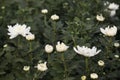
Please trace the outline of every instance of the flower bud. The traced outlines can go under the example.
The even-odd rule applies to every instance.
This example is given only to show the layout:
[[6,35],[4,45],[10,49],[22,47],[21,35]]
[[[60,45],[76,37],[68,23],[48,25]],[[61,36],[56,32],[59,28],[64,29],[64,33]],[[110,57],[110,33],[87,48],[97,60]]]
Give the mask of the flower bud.
[[119,55],[114,55],[115,58],[119,58]]
[[67,46],[62,42],[63,43],[57,42],[56,49],[58,52],[62,52],[66,51],[69,47],[70,46]]
[[51,19],[54,20],[58,20],[59,18],[59,16],[55,14],[51,16]]
[[84,74],[82,77],[81,75],[81,80],[86,80],[86,76]]
[[51,53],[53,50],[53,46],[52,46],[48,44],[45,46],[45,52],[47,53]]
[[48,10],[47,9],[43,9],[42,8],[41,13],[46,14],[48,13]]
[[98,77],[99,76],[95,73],[91,73],[90,76],[91,79],[97,79]]
[[105,61],[99,60],[98,63],[99,66],[104,66],[105,63],[103,62]]
[[120,44],[116,42],[117,43],[114,43],[115,48],[116,47],[119,47],[120,45]]
[[34,40],[35,39],[35,35],[33,34],[28,34],[27,36],[26,34],[26,39],[29,40]]
[[31,66],[24,66],[23,69],[25,71],[29,71],[30,67]]
[[43,62],[45,63],[38,63],[36,67],[39,71],[46,71],[48,69],[46,63],[48,62]]
[[2,46],[4,47],[5,48],[9,45],[6,44]]
[[97,14],[96,19],[99,21],[104,21],[105,19],[102,15],[102,14],[98,15]]

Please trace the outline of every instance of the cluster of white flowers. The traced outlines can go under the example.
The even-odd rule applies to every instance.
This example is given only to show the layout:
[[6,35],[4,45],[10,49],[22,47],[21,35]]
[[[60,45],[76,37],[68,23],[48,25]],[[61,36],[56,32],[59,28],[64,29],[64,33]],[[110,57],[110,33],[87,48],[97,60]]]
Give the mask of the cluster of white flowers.
[[46,62],[42,63],[40,60],[39,62],[36,67],[35,65],[35,69],[36,68],[40,71],[46,71],[48,69],[46,64],[48,63]]
[[17,23],[18,24],[16,24],[13,26],[9,25],[8,27],[8,31],[9,31],[8,35],[10,35],[10,39],[12,39],[18,36],[19,35],[23,36],[24,38],[25,36],[27,40],[33,40],[35,37],[30,31],[31,28],[26,26],[25,24],[21,25]]
[[96,47],[92,47],[92,49],[89,48],[85,46],[79,47],[81,46],[77,46],[77,48],[73,47],[75,48],[73,48],[75,52],[86,57],[91,57],[96,55],[102,50],[98,50],[98,52]]
[[116,10],[120,9],[119,8],[119,5],[113,2],[114,3],[111,3],[107,1],[106,3],[105,1],[104,5],[108,7],[107,8],[105,11],[109,12],[111,17],[112,17],[116,15]]
[[[58,52],[62,52],[66,51],[69,47],[70,46],[66,46],[62,41],[60,44],[60,41],[58,41],[56,47],[56,51]],[[48,44],[45,46],[45,52],[47,53],[51,53],[53,50],[53,46]]]
[[[53,14],[52,16],[51,14],[51,19],[54,21],[59,19],[59,16],[57,14]],[[48,10],[46,9],[42,9],[41,12],[43,14],[47,14],[48,12]]]
[[104,35],[109,36],[115,36],[117,32],[117,28],[118,27],[114,26],[110,28],[108,25],[108,27],[104,28],[106,29],[100,28],[100,30]]
[[102,14],[98,15],[97,14],[96,19],[99,21],[104,21],[105,19]]

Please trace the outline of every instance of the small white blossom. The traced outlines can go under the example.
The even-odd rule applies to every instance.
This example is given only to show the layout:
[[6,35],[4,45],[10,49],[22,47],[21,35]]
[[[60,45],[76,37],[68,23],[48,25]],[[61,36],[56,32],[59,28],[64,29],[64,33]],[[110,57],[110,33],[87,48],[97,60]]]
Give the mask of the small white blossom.
[[84,46],[81,47],[79,46],[78,45],[76,49],[75,47],[73,48],[75,52],[86,57],[91,57],[96,55],[102,50],[98,50],[98,52],[96,47],[92,47],[92,49],[89,48]]
[[67,50],[69,47],[70,46],[66,46],[63,42],[61,44],[58,40],[56,47],[56,50],[59,52],[63,52]]
[[49,12],[48,11],[47,9],[43,9],[42,8],[41,13],[45,14]]
[[98,79],[98,75],[95,73],[91,73],[90,76],[91,79]]
[[5,48],[9,45],[6,44],[2,46],[4,47]]
[[30,67],[31,66],[24,66],[23,69],[25,71],[29,71]]
[[15,26],[10,26],[12,25],[8,26],[8,31],[9,31],[8,35],[10,35],[10,39],[12,39],[18,36],[18,35],[22,35],[24,37],[28,34],[30,33],[30,27],[27,27],[24,23],[23,25],[17,24],[13,25]]
[[97,14],[96,19],[99,21],[104,21],[105,19],[102,14],[98,15]]
[[119,47],[120,45],[117,41],[116,43],[114,43],[115,48],[116,47]]
[[115,58],[119,58],[119,55],[114,55]]
[[104,66],[105,63],[103,62],[105,61],[99,60],[98,63],[99,66]]
[[111,10],[110,13],[111,18],[112,17],[116,15],[116,10]]
[[104,3],[105,6],[109,4],[109,2],[107,1],[105,2]]
[[51,16],[51,19],[54,20],[58,20],[59,18],[59,16],[55,14]]
[[119,9],[119,5],[114,3],[110,3],[108,7],[108,9],[114,10],[118,10]]
[[114,26],[110,28],[108,25],[108,27],[104,28],[106,29],[100,28],[100,30],[104,35],[109,36],[115,36],[117,32],[117,28],[118,27]]
[[46,62],[42,63],[38,63],[36,67],[39,71],[46,71],[48,69],[46,64],[48,63]]
[[35,39],[35,35],[31,33],[27,35],[26,34],[26,39],[29,40],[34,40]]
[[81,80],[86,80],[86,76],[84,74],[82,77],[81,75]]
[[45,52],[47,53],[51,53],[53,50],[53,46],[48,44],[45,46]]

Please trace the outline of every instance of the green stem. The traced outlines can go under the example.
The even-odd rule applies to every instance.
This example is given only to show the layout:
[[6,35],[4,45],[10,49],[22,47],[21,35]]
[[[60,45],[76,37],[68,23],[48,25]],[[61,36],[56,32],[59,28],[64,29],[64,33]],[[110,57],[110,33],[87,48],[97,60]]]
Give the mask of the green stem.
[[106,47],[106,58],[108,58],[112,47],[110,46],[114,46],[112,44],[112,37],[108,37],[107,41],[108,39],[108,45]]
[[46,27],[48,26],[47,21],[46,15],[44,15],[44,23]]
[[72,38],[75,48],[77,46],[76,43],[75,39],[72,34]]
[[48,60],[48,64],[50,61],[50,55],[51,54],[47,53]]
[[99,21],[98,21],[95,26],[96,28],[99,24]]
[[29,52],[33,51],[32,50],[32,44],[30,40],[29,47]]
[[86,72],[86,74],[89,74],[89,70],[88,63],[88,57],[86,57],[85,60]]
[[54,41],[53,42],[55,46],[56,38],[56,23],[57,22],[53,21],[53,25],[54,37]]
[[63,61],[64,69],[64,76],[66,80],[68,76],[67,71],[67,67],[64,56],[64,53],[62,53],[61,56],[61,60]]

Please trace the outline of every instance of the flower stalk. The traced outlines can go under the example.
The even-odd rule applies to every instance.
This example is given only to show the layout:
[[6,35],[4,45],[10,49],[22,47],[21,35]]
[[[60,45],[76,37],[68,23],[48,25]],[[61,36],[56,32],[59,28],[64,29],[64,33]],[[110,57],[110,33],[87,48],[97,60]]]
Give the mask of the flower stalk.
[[68,75],[67,71],[67,67],[64,56],[64,53],[61,54],[61,59],[63,63],[64,67],[64,78],[67,79]]
[[85,63],[86,73],[88,76],[89,72],[89,66],[88,61],[88,57],[85,57]]

